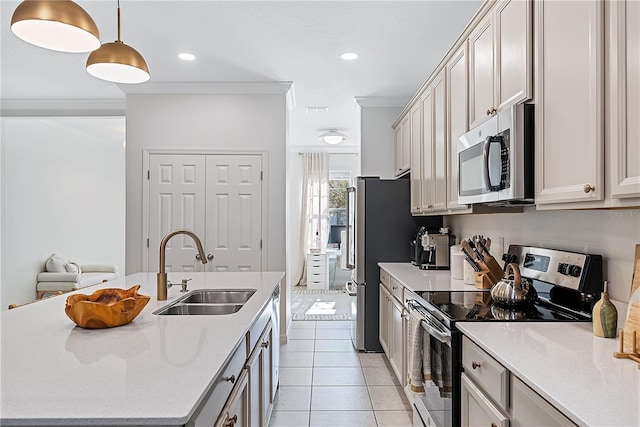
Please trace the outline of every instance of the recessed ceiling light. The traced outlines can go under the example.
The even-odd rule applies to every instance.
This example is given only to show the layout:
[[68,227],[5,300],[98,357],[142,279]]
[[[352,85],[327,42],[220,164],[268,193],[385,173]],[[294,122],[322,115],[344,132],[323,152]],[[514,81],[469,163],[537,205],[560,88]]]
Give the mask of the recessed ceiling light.
[[181,59],[186,61],[190,61],[195,60],[195,55],[194,55],[190,53],[181,53],[177,56]]
[[356,53],[352,53],[348,52],[340,55],[340,58],[344,60],[354,60],[358,58],[358,54]]

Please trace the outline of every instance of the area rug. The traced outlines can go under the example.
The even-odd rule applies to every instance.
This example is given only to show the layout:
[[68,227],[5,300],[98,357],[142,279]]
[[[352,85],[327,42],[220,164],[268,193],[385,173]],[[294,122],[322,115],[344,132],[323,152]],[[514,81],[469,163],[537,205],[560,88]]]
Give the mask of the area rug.
[[308,289],[305,287],[294,287],[291,291],[291,302],[292,320],[351,320],[351,299],[345,292],[337,290],[320,290]]

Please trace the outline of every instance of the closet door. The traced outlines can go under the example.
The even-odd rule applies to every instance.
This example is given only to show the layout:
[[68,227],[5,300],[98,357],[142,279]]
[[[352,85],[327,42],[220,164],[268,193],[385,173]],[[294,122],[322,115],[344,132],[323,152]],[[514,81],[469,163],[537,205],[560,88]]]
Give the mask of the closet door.
[[[159,249],[162,238],[170,231],[177,229],[187,229],[195,233],[200,239],[204,239],[205,223],[205,155],[175,155],[155,154],[150,156],[149,181],[149,199],[148,265],[149,271],[158,271],[159,263]],[[166,245],[166,271],[202,271],[201,264],[195,257],[197,253],[195,242],[188,235],[176,235]]]
[[206,155],[206,242],[205,253],[214,255],[207,265],[207,271],[261,271],[262,219],[262,160],[260,155]]

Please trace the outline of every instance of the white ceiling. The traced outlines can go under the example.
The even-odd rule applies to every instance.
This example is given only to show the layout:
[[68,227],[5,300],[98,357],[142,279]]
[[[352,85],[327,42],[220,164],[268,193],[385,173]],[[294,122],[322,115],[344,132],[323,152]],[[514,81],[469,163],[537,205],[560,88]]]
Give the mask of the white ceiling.
[[[354,102],[355,97],[411,97],[433,70],[481,4],[482,0],[399,1],[144,1],[121,0],[122,40],[139,51],[149,63],[152,83],[185,82],[257,82],[294,81],[295,105],[290,116],[290,142],[292,150],[302,146],[322,147],[317,136],[330,128],[338,129],[351,138],[341,146],[358,147],[360,143],[359,115]],[[10,32],[9,24],[13,11],[20,2],[2,0],[1,5],[1,39],[0,86],[2,99],[73,100],[124,99],[124,94],[117,85],[99,80],[86,73],[84,67],[88,54],[72,54],[49,51],[25,43]],[[93,18],[99,27],[102,43],[116,40],[116,1],[76,0]],[[306,114],[306,106],[329,106],[328,113]],[[358,52],[359,59],[349,62],[338,59],[342,52]],[[198,57],[193,63],[177,59],[178,52],[190,52]]]

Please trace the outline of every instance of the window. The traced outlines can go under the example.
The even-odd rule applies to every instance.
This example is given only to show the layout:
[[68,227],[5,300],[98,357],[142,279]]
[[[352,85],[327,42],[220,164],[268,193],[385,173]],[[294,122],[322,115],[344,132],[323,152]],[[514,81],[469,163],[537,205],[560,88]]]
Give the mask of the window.
[[333,170],[329,172],[329,220],[330,228],[328,244],[329,247],[340,247],[341,240],[340,233],[346,227],[347,221],[346,203],[347,197],[347,189],[350,185],[351,175],[351,171],[335,171]]

